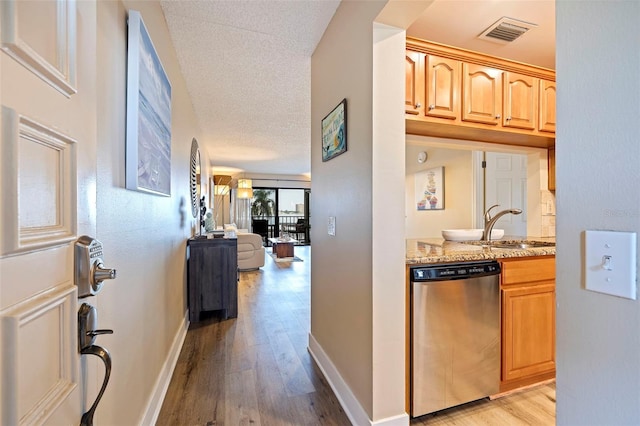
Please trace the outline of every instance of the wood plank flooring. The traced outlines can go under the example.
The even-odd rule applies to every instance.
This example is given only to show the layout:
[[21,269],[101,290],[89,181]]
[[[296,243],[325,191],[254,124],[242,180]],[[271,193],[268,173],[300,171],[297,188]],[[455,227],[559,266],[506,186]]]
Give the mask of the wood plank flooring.
[[[267,255],[265,266],[257,271],[240,273],[238,318],[223,321],[214,316],[191,326],[188,332],[156,425],[204,425],[208,426],[265,425],[281,426],[296,425],[351,425],[334,394],[307,351],[310,320],[310,246],[295,246],[295,253],[303,262],[276,263]],[[411,425],[536,425],[545,426],[555,424],[555,385],[548,385],[513,394],[493,401],[476,402],[412,420]]]

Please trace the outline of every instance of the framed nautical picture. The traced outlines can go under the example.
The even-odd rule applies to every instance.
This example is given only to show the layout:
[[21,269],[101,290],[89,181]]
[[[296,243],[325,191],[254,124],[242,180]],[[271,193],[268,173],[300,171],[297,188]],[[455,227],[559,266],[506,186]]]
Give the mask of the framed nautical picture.
[[145,26],[140,13],[129,9],[128,24],[127,100],[126,139],[126,188],[170,197],[171,191],[171,85]]
[[347,120],[346,97],[326,116],[323,119],[321,124],[322,130],[322,162],[327,161],[347,151]]

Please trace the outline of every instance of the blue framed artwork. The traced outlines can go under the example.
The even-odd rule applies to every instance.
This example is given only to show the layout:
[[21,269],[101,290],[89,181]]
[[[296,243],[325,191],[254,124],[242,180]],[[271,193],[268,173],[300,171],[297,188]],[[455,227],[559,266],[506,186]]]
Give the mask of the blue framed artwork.
[[347,150],[347,120],[346,97],[323,119],[321,124],[322,130],[322,162],[327,161],[343,153]]
[[171,191],[171,86],[139,12],[129,9],[128,24],[127,86],[126,158],[126,188],[170,197]]

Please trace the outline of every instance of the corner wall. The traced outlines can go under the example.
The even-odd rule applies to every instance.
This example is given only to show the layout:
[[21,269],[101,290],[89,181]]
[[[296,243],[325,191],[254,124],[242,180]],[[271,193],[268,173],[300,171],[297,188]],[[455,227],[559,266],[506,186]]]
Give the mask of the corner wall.
[[[342,1],[315,51],[311,61],[311,120],[312,126],[311,155],[312,189],[311,212],[311,239],[313,243],[311,277],[311,335],[327,355],[369,418],[373,418],[372,385],[373,356],[372,351],[372,167],[372,69],[373,21],[384,5],[385,1]],[[322,162],[321,121],[343,98],[347,98],[347,151],[327,162]],[[327,221],[330,216],[336,217],[336,236],[327,234]]]
[[[556,1],[557,53],[557,141],[556,145],[557,247],[557,425],[640,425],[640,302],[584,290],[583,255],[585,230],[607,230],[640,232],[640,168],[640,145],[637,140],[640,129],[640,56],[637,49],[640,36],[640,2],[579,1]],[[593,31],[605,24],[610,31]]]
[[[162,402],[163,385],[168,384],[169,376],[186,330],[186,296],[185,246],[195,223],[190,209],[189,166],[191,140],[200,134],[159,2],[136,2],[102,1],[97,3],[97,36],[98,102],[96,106],[98,143],[97,190],[97,237],[104,244],[106,265],[117,269],[117,279],[106,283],[97,300],[100,327],[114,329],[114,335],[99,336],[98,342],[109,350],[114,361],[110,383],[96,413],[96,422],[107,425],[148,424],[153,422]],[[134,9],[140,12],[172,86],[171,197],[157,196],[125,189],[125,153],[127,9]],[[207,168],[203,167],[204,191],[207,186]],[[206,153],[201,151],[203,166],[209,163]],[[97,376],[101,380],[104,370],[100,366]]]

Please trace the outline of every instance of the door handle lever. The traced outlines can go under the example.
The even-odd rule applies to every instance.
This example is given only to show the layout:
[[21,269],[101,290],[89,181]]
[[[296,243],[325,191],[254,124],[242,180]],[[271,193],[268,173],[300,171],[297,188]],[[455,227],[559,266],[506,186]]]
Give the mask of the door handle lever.
[[99,345],[92,345],[85,348],[81,352],[82,355],[94,355],[99,357],[103,362],[105,366],[105,374],[101,388],[95,400],[88,411],[83,414],[81,420],[80,426],[93,426],[93,417],[96,409],[104,393],[110,377],[111,371],[111,358],[109,352]]
[[100,329],[98,330],[88,330],[86,333],[86,335],[91,337],[95,337],[99,335],[108,334],[113,334],[113,330],[107,329]]

